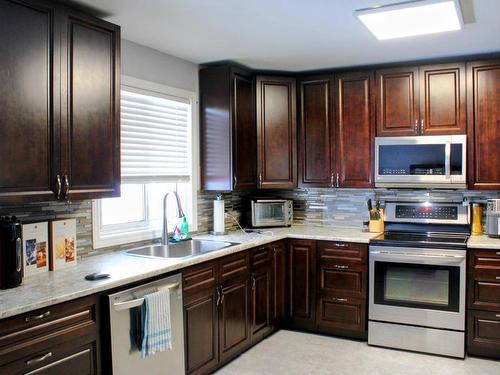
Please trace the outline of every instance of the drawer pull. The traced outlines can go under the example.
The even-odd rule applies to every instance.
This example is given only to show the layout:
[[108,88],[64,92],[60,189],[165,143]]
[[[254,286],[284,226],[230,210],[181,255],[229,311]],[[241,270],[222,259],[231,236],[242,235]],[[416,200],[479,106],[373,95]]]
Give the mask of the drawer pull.
[[349,244],[345,243],[334,243],[334,246],[338,247],[342,247],[346,248],[344,247],[349,247]]
[[28,322],[40,320],[45,318],[51,315],[51,314],[50,310],[47,311],[39,315],[34,315],[25,317],[25,322]]
[[497,250],[496,255],[500,256],[500,251],[498,251]]
[[500,318],[500,314],[498,314],[494,315],[498,318]]
[[346,302],[349,301],[345,298],[332,298],[333,302]]
[[334,268],[339,269],[349,269],[349,266],[347,265],[333,265]]
[[46,354],[30,359],[25,362],[27,366],[28,366],[44,361],[52,356],[52,352],[47,352]]
[[496,276],[495,278],[496,280],[500,280],[500,276]]

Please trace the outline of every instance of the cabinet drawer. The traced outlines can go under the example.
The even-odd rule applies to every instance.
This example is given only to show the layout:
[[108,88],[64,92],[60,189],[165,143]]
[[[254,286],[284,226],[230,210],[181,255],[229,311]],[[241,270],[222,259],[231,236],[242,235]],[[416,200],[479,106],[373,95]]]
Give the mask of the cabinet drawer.
[[182,272],[183,278],[183,289],[184,295],[195,293],[201,290],[212,288],[216,285],[217,281],[217,267],[215,262],[210,262],[208,263],[204,263],[191,267],[186,270]]
[[495,312],[489,312],[473,310],[468,310],[467,345],[467,352],[471,354],[487,356],[496,358],[500,358],[500,314]]
[[228,256],[219,261],[219,283],[224,283],[225,281],[239,277],[246,277],[249,273],[249,256],[248,252],[243,252]]
[[54,375],[58,374],[85,375],[92,375],[97,374],[97,343],[94,341],[82,346],[79,342],[77,348],[70,344],[54,346],[47,350],[31,354],[10,363],[0,368],[0,373],[4,375],[18,375],[22,374],[29,375]]
[[251,250],[250,255],[250,260],[251,268],[254,269],[262,267],[269,266],[271,263],[271,247],[267,246],[263,247],[261,247],[254,249]]
[[367,245],[363,244],[337,241],[318,241],[317,245],[318,251],[318,256],[321,261],[343,262],[360,263],[365,263],[367,259]]
[[366,338],[366,304],[364,300],[340,295],[330,294],[318,295],[317,312],[317,325],[320,332],[336,334],[356,338]]
[[361,265],[343,264],[339,263],[327,264],[320,264],[318,279],[319,292],[340,293],[347,294],[352,297],[361,298],[366,298],[366,267]]
[[4,363],[4,356],[8,356],[13,352],[24,347],[37,344],[52,337],[58,336],[82,328],[92,329],[96,325],[97,313],[97,297],[92,296],[81,299],[37,310],[0,321],[0,363]]
[[469,277],[469,289],[468,293],[469,297],[469,301],[468,308],[474,308],[492,310],[500,312],[500,280],[495,280],[496,276],[492,275],[488,272],[483,272],[473,277]]
[[500,277],[500,250],[479,250],[475,249],[473,250],[469,250],[469,271],[478,271],[484,269],[490,269],[497,270]]

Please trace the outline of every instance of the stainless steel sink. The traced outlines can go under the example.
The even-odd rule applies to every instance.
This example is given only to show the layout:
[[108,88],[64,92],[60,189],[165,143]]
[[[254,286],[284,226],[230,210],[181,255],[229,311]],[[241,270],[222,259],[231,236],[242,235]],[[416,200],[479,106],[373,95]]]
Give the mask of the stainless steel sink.
[[179,258],[192,257],[219,250],[239,244],[239,243],[221,241],[203,240],[192,239],[191,240],[175,243],[169,243],[168,247],[164,245],[160,244],[147,246],[127,251],[127,255],[157,258]]

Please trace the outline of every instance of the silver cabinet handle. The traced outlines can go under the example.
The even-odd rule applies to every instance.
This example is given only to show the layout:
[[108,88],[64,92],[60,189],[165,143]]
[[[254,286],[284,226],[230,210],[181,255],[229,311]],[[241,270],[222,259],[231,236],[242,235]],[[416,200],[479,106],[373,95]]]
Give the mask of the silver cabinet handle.
[[262,173],[260,173],[259,176],[259,184],[261,187],[262,183],[263,178],[262,177]]
[[349,244],[345,243],[334,243],[334,246],[337,247],[342,247],[346,248],[344,247],[349,247]]
[[347,265],[333,265],[334,268],[339,269],[349,269],[349,266]]
[[58,173],[58,175],[56,175],[56,199],[60,199],[61,198],[62,188],[62,184],[61,177]]
[[500,276],[498,276],[494,279],[499,280],[500,280]]
[[26,316],[24,320],[27,322],[35,321],[43,319],[51,315],[51,311],[49,310],[39,315],[34,315]]
[[256,282],[256,280],[254,275],[252,275],[252,290],[255,290]]
[[417,118],[415,121],[415,133],[417,134],[419,133],[418,120]]
[[494,315],[498,318],[500,318],[500,314],[498,314]]
[[220,302],[221,295],[220,294],[220,287],[218,287],[216,288],[217,294],[216,306],[219,306]]
[[420,133],[421,135],[424,134],[424,119],[421,119],[421,126]]
[[335,173],[331,172],[330,185],[333,189],[334,186],[334,174]]
[[238,176],[234,175],[233,180],[234,186],[238,185],[237,184],[237,177]]
[[69,183],[68,175],[64,175],[64,179],[63,184],[64,187],[63,192],[63,197],[64,199],[68,199],[69,189],[70,188]]
[[337,188],[341,187],[338,185],[340,185],[339,180],[339,173],[337,173],[336,176],[336,186]]
[[221,296],[220,302],[221,306],[224,300],[225,295],[223,289],[222,291],[222,287],[220,288]]
[[33,358],[28,360],[25,362],[27,366],[44,361],[52,356],[52,352],[47,352],[46,354],[39,356]]
[[495,254],[500,256],[500,252],[495,252],[497,253]]
[[345,298],[337,298],[336,297],[332,298],[332,301],[335,302],[345,302],[349,301]]

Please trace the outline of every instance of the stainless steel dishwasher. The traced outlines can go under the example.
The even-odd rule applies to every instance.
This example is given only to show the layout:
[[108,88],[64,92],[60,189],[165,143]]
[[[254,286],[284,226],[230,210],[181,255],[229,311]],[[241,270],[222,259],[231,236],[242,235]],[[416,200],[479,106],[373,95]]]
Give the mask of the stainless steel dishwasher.
[[[182,289],[182,276],[178,274],[173,276],[113,294],[109,296],[110,323],[111,329],[112,368],[114,375],[148,375],[185,374]],[[170,307],[172,330],[172,349],[141,359],[138,343],[138,335],[140,324],[140,310],[146,294],[166,289],[170,291]]]

